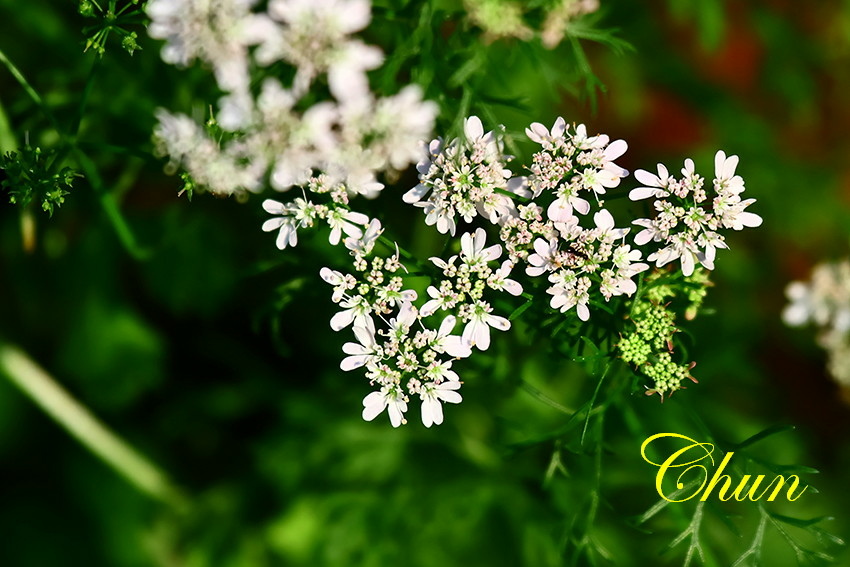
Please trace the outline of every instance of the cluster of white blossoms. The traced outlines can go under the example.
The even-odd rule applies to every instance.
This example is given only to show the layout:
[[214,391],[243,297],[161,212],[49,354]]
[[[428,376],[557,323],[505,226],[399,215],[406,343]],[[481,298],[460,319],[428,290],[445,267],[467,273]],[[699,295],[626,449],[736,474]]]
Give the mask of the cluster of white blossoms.
[[[500,136],[491,131],[485,134],[480,120],[473,116],[465,121],[465,139],[444,146],[440,140],[433,140],[429,147],[430,157],[418,165],[420,183],[404,195],[404,201],[426,208],[426,224],[435,225],[440,232],[454,233],[458,216],[469,223],[477,214],[500,226],[500,237],[508,253],[507,267],[525,261],[527,276],[548,275],[550,306],[563,312],[575,307],[581,320],[588,320],[590,313],[588,305],[593,289],[597,288],[606,301],[616,295],[631,295],[637,289],[632,277],[649,267],[640,261],[641,253],[623,242],[628,229],[617,229],[611,212],[603,208],[599,197],[618,185],[627,172],[613,162],[628,149],[623,140],[611,142],[607,135],[588,136],[584,125],[576,126],[571,132],[563,118],[558,118],[551,130],[535,122],[525,131],[530,139],[543,147],[533,157],[528,176],[516,177],[507,167]],[[592,209],[590,198],[597,204],[593,227],[583,228],[579,215],[588,215]]]
[[485,133],[479,117],[473,116],[464,120],[464,137],[445,144],[442,139],[432,140],[427,148],[428,156],[417,165],[420,183],[402,196],[405,202],[423,208],[426,214],[426,225],[435,226],[439,232],[455,235],[458,216],[469,224],[478,214],[486,217],[493,223],[498,223],[512,215],[515,210],[511,199],[506,193],[515,188],[518,180],[512,180],[512,172],[505,166],[509,158],[503,154],[502,138],[493,131]]
[[[438,108],[410,84],[393,96],[379,97],[372,93],[366,73],[381,66],[384,53],[355,37],[371,20],[370,0],[149,0],[150,35],[165,40],[162,59],[184,67],[196,61],[211,68],[222,95],[213,114],[204,124],[186,115],[159,109],[154,135],[157,151],[188,174],[188,184],[222,195],[299,188],[288,201],[265,199],[263,231],[276,232],[279,250],[297,246],[300,231],[326,226],[331,245],[344,244],[353,258],[353,274],[322,268],[320,276],[334,288],[332,299],[341,309],[329,322],[335,332],[351,327],[355,341],[344,344],[343,371],[363,368],[374,389],[364,399],[363,419],[373,420],[386,409],[393,427],[405,423],[410,400],[419,397],[424,426],[443,423],[443,403],[461,403],[460,380],[453,362],[490,347],[492,330],[510,330],[510,320],[497,313],[499,294],[525,297],[530,304],[537,289],[552,309],[589,321],[592,306],[637,292],[636,276],[649,268],[641,252],[625,242],[630,228],[619,228],[603,200],[629,173],[614,162],[628,150],[626,142],[588,134],[584,124],[571,127],[560,117],[551,128],[533,122],[525,132],[540,147],[524,174],[515,175],[504,152],[503,127],[487,132],[478,116],[467,117],[461,137],[450,141],[430,140]],[[654,198],[655,218],[633,221],[642,228],[633,241],[639,246],[657,244],[646,259],[660,267],[680,258],[684,275],[691,275],[697,262],[711,270],[717,248],[727,247],[718,230],[759,226],[761,218],[745,210],[754,200],[742,200],[743,180],[734,173],[738,157],[718,152],[712,202],[688,159],[678,181],[660,164],[656,175],[640,170],[635,175],[643,185],[629,193],[632,200]],[[417,161],[419,181],[402,199],[424,210],[426,224],[454,237],[461,223],[495,224],[500,242],[488,246],[484,227],[461,234],[458,255],[417,263],[417,275],[432,276],[424,299],[404,284],[409,273],[399,259],[399,247],[388,258],[373,252],[379,240],[389,244],[380,221],[350,209],[354,196],[377,197],[388,179]],[[549,43],[558,42],[565,21],[598,6],[596,0],[564,1],[554,13]]]
[[[263,203],[263,208],[269,213],[276,216],[264,222],[261,229],[266,232],[278,231],[276,243],[280,250],[297,245],[297,230],[305,228],[313,228],[318,220],[325,223],[330,227],[329,240],[330,244],[337,245],[342,241],[348,249],[361,254],[368,254],[383,231],[380,221],[376,219],[370,219],[365,215],[348,209],[349,194],[344,184],[331,182],[327,175],[322,174],[308,179],[304,187],[304,197],[299,197],[288,203],[267,199]],[[316,203],[307,198],[307,191],[317,196],[329,197],[330,201],[325,204]]]
[[[519,207],[519,215],[503,225],[501,235],[513,257],[527,262],[526,274],[533,277],[547,275],[551,285],[546,291],[551,295],[550,306],[563,312],[575,308],[579,318],[584,321],[589,320],[591,295],[596,289],[606,301],[617,295],[631,295],[638,289],[633,277],[649,267],[641,261],[641,252],[630,247],[624,240],[629,230],[616,228],[613,216],[604,206],[600,196],[618,185],[628,172],[614,163],[628,148],[623,140],[610,141],[607,135],[588,136],[584,125],[578,125],[570,132],[564,119],[559,117],[551,129],[535,122],[525,131],[529,138],[542,146],[533,156],[525,192],[531,202]],[[591,227],[583,227],[581,217],[589,214],[593,206],[588,198],[592,198],[597,207]],[[545,209],[536,203],[548,204]]]
[[[220,195],[262,190],[268,183],[279,192],[307,184],[313,176],[323,172],[331,185],[343,184],[350,195],[361,194],[372,198],[384,187],[378,179],[380,172],[403,169],[420,158],[420,141],[430,136],[438,106],[422,99],[421,89],[409,85],[390,97],[376,97],[370,90],[366,72],[379,66],[384,58],[380,50],[350,36],[366,27],[371,19],[369,0],[270,0],[266,12],[254,12],[252,0],[151,0],[147,7],[151,36],[167,40],[162,55],[166,61],[185,66],[197,59],[211,66],[223,95],[213,122],[223,131],[212,137],[204,126],[185,115],[159,110],[154,135],[158,151],[171,159],[172,167],[182,166],[199,185]],[[295,68],[295,76],[289,88],[270,75],[253,87],[250,78],[272,74],[266,69],[281,62]],[[308,104],[305,97],[324,76],[332,99]]]
[[828,353],[828,365],[830,372],[839,383],[850,387],[850,260],[846,259],[840,262],[819,264],[814,268],[810,282],[795,281],[788,285],[786,293],[790,303],[783,312],[782,316],[785,323],[791,326],[802,326],[808,323],[814,323],[819,329],[818,342]]
[[[485,232],[479,229],[461,236],[461,254],[446,261],[432,257],[432,262],[441,268],[445,277],[439,285],[427,288],[431,299],[418,309],[414,304],[418,297],[414,290],[405,289],[403,276],[406,272],[397,253],[387,258],[375,256],[369,260],[359,251],[353,252],[356,275],[343,273],[326,268],[321,269],[320,276],[334,288],[332,299],[342,308],[331,320],[331,328],[338,331],[351,326],[356,342],[345,343],[343,350],[348,356],[339,364],[343,371],[366,368],[366,376],[376,389],[363,398],[363,418],[371,421],[386,409],[392,425],[396,427],[406,423],[405,414],[412,396],[420,398],[421,420],[426,427],[443,422],[442,402],[461,403],[460,378],[452,368],[453,360],[470,356],[472,349],[486,350],[490,344],[490,327],[505,331],[511,326],[508,320],[492,313],[492,307],[484,298],[487,289],[519,295],[523,289],[510,278],[510,261],[495,270],[488,265],[501,255],[500,245],[485,247]],[[464,326],[461,335],[452,334],[458,324]],[[436,325],[429,326],[429,321],[438,321]]]
[[718,231],[722,229],[731,229],[739,231],[746,227],[759,227],[762,222],[761,216],[745,210],[756,199],[742,199],[741,195],[745,189],[743,179],[734,173],[738,163],[738,156],[727,156],[722,150],[715,154],[715,178],[713,182],[713,195],[709,195],[704,186],[704,179],[694,171],[694,161],[687,159],[680,179],[671,176],[664,165],[658,164],[658,175],[642,170],[636,170],[635,176],[644,186],[633,189],[628,196],[635,201],[652,198],[656,217],[635,220],[633,224],[644,228],[635,237],[635,244],[659,243],[659,249],[648,256],[648,261],[654,261],[658,268],[679,259],[684,275],[691,276],[697,263],[708,269],[713,270],[717,248],[728,248],[724,238]]

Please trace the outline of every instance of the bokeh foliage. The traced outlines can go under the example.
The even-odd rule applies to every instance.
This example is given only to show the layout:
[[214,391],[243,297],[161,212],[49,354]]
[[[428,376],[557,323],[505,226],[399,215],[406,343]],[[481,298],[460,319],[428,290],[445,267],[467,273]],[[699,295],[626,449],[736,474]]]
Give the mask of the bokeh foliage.
[[[137,21],[126,22],[141,48],[130,55],[117,34],[106,38],[104,53],[85,48],[94,24],[71,2],[1,1],[0,48],[42,96],[52,122],[5,69],[0,74],[0,142],[4,153],[30,145],[58,151],[82,175],[51,218],[0,202],[0,339],[20,346],[117,433],[168,472],[186,496],[171,502],[154,502],[98,461],[7,382],[0,380],[0,478],[2,486],[0,565],[305,565],[583,565],[591,563],[625,565],[682,564],[689,541],[658,555],[696,517],[694,503],[668,506],[654,514],[654,471],[638,455],[641,440],[663,428],[732,447],[779,422],[797,425],[749,447],[755,460],[816,467],[822,474],[803,476],[821,492],[768,508],[772,513],[801,518],[836,517],[822,527],[847,536],[848,412],[808,336],[784,329],[779,319],[784,285],[819,260],[846,255],[850,237],[850,104],[850,3],[824,0],[801,11],[795,2],[764,0],[747,3],[602,1],[602,11],[579,22],[558,49],[547,50],[536,42],[490,38],[466,19],[462,2],[374,2],[375,23],[365,34],[388,53],[388,64],[371,77],[375,88],[391,92],[399,80],[419,82],[442,107],[439,128],[451,135],[469,113],[506,126],[519,161],[530,155],[521,129],[533,120],[551,123],[558,114],[630,142],[624,167],[652,169],[657,160],[674,167],[687,155],[708,167],[717,147],[741,156],[741,172],[765,226],[734,239],[720,255],[705,313],[687,325],[699,383],[659,406],[657,398],[618,395],[630,387],[618,373],[607,375],[590,348],[566,356],[524,320],[465,371],[464,404],[448,409],[446,425],[429,429],[362,422],[358,411],[366,385],[338,370],[342,337],[329,333],[330,291],[316,281],[319,267],[344,261],[319,235],[305,238],[296,254],[281,254],[259,229],[262,213],[255,197],[246,205],[202,195],[178,199],[179,178],[163,175],[163,163],[150,157],[154,108],[161,105],[205,115],[204,101],[217,97],[204,70],[167,67]],[[715,502],[705,507],[702,543],[708,565],[727,565],[745,553],[764,516]],[[419,254],[439,252],[443,243],[396,194],[369,204]],[[765,533],[763,565],[791,565],[792,553],[771,518]],[[816,532],[800,530],[805,545],[820,550]]]

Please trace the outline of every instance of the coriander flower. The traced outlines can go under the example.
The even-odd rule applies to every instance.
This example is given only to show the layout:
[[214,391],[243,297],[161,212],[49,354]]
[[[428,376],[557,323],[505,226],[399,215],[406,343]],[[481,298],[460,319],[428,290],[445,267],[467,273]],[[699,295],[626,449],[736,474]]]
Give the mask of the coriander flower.
[[483,228],[479,228],[473,233],[466,233],[461,236],[461,258],[469,267],[474,268],[483,265],[490,261],[495,260],[501,255],[501,246],[497,244],[485,248],[486,233]]
[[741,200],[741,194],[744,190],[744,180],[734,173],[738,163],[738,156],[727,156],[722,150],[715,154],[715,178],[712,184],[714,195],[710,197],[704,188],[704,179],[695,173],[694,161],[686,159],[681,179],[674,178],[663,164],[658,164],[658,175],[642,170],[635,171],[635,177],[645,185],[632,190],[629,195],[631,200],[654,199],[653,206],[657,213],[654,218],[637,219],[632,223],[643,228],[635,235],[635,244],[642,245],[652,242],[660,243],[659,248],[646,257],[660,267],[677,260],[681,263],[683,275],[690,276],[698,263],[708,270],[713,270],[717,249],[729,248],[719,230],[724,229],[741,230],[746,227],[758,227],[762,221],[761,217],[745,210],[755,199]]
[[511,326],[510,321],[503,317],[492,314],[492,308],[487,302],[478,300],[474,304],[463,307],[468,307],[464,318],[467,322],[462,335],[464,342],[483,351],[488,349],[490,345],[490,328],[492,327],[501,331],[507,331]]
[[423,385],[420,392],[421,402],[421,417],[424,426],[430,428],[432,424],[440,425],[443,421],[443,413],[441,401],[456,404],[460,403],[462,399],[461,395],[457,392],[461,385],[460,381],[447,380],[440,383],[432,383]]
[[252,28],[251,12],[252,0],[149,0],[145,9],[151,21],[147,31],[152,37],[166,41],[161,53],[163,61],[187,67],[196,58],[212,65],[219,87],[225,91],[247,91],[250,81],[248,73],[248,46],[260,41]]
[[539,237],[534,243],[534,249],[535,253],[528,256],[527,261],[526,273],[530,276],[535,277],[540,275],[548,271],[554,270],[558,265],[556,261],[559,245],[555,239],[547,241]]
[[375,336],[375,329],[370,318],[365,325],[354,324],[353,331],[358,341],[357,343],[350,342],[343,345],[343,351],[350,356],[342,360],[339,367],[346,372],[364,366],[378,362],[381,358],[383,353],[381,347],[376,343]]
[[345,246],[356,255],[366,255],[370,253],[383,231],[379,219],[372,219],[362,236],[351,236],[344,241]]
[[405,423],[404,413],[407,411],[407,397],[402,393],[398,387],[393,387],[383,386],[380,391],[370,393],[364,398],[363,403],[364,408],[362,414],[363,419],[367,421],[372,421],[386,409],[387,409],[392,426],[396,428]]
[[348,237],[356,239],[362,237],[363,231],[360,227],[364,227],[370,224],[369,218],[364,214],[346,210],[341,208],[336,208],[328,213],[327,221],[332,230],[329,237],[330,244],[337,245],[340,241],[343,231]]
[[275,230],[279,230],[278,236],[276,242],[277,247],[282,250],[288,246],[293,248],[297,243],[297,224],[294,219],[289,215],[290,211],[288,207],[282,203],[271,199],[266,199],[262,205],[266,212],[280,216],[266,220],[261,227],[264,232],[270,232]]
[[330,325],[334,331],[339,331],[353,323],[357,326],[374,328],[374,324],[371,317],[372,307],[366,299],[360,295],[354,295],[343,300],[339,304],[345,309],[337,313],[331,318]]
[[458,215],[468,224],[477,216],[485,216],[491,223],[499,224],[514,214],[515,207],[511,198],[502,192],[524,192],[522,180],[515,180],[510,170],[505,165],[509,158],[502,153],[503,142],[501,136],[492,131],[486,133],[479,118],[472,116],[464,120],[464,137],[445,143],[441,140],[433,140],[427,147],[427,156],[416,165],[419,173],[419,183],[404,194],[403,201],[425,209],[427,225],[437,227],[438,232],[455,234]]
[[456,358],[465,358],[471,355],[471,347],[459,336],[450,334],[453,330],[456,324],[456,318],[452,315],[447,315],[443,320],[434,339],[431,344],[436,352],[442,352]]

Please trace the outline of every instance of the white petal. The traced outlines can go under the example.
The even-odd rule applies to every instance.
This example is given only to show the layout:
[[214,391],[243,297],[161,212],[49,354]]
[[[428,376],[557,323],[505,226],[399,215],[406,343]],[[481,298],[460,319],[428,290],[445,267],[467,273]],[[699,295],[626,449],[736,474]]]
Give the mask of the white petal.
[[385,395],[380,392],[372,392],[364,398],[363,402],[364,408],[362,415],[363,419],[367,421],[372,421],[383,411],[387,404]]
[[590,314],[588,307],[584,304],[579,304],[575,307],[580,320],[585,321],[589,320]]
[[476,328],[474,332],[473,338],[475,346],[480,350],[483,351],[488,349],[490,345],[490,327],[486,324],[479,324]]
[[501,331],[507,331],[512,326],[509,320],[503,317],[495,315],[489,314],[486,317],[486,322],[488,325]]
[[347,357],[341,361],[340,368],[344,371],[350,371],[364,366],[369,356],[363,355],[356,355]]
[[419,184],[405,193],[402,198],[404,202],[410,204],[415,203],[421,200],[424,196],[431,188],[423,184]]
[[604,153],[605,157],[608,161],[613,161],[620,157],[627,151],[628,147],[627,143],[623,140],[616,140],[609,145],[606,149]]
[[506,279],[504,282],[503,287],[504,290],[514,296],[518,296],[522,294],[523,288],[519,283],[514,280],[510,279]]
[[284,204],[275,200],[269,199],[263,200],[262,206],[265,211],[271,214],[281,214],[285,213],[286,209]]
[[661,183],[658,177],[651,173],[641,169],[639,169],[634,172],[634,177],[641,183],[648,186],[653,187],[660,187]]
[[388,404],[388,411],[391,423],[393,427],[397,428],[403,423],[404,419],[403,410],[406,409],[406,405],[402,402],[396,401],[390,401]]
[[557,222],[567,222],[572,216],[572,207],[568,201],[562,198],[559,198],[550,204],[547,210],[547,214],[550,220]]
[[558,117],[555,122],[551,131],[552,137],[558,137],[562,136],[566,129],[566,120],[562,117]]
[[501,255],[501,246],[497,244],[484,249],[482,255],[483,259],[488,262],[495,260]]
[[639,187],[630,191],[629,195],[629,199],[633,201],[637,201],[652,197],[654,197],[657,193],[657,189],[649,187]]
[[744,211],[738,215],[737,220],[745,227],[749,227],[753,228],[757,227],[761,225],[763,221],[762,217],[754,213]]
[[334,331],[338,331],[350,325],[354,320],[354,309],[347,309],[347,310],[339,312],[333,316],[330,322],[330,326]]
[[270,219],[266,220],[262,225],[262,230],[265,232],[270,232],[278,229],[287,221],[286,217],[277,217]]
[[468,140],[474,140],[483,137],[484,133],[482,122],[477,116],[471,116],[465,119],[464,124],[464,131]]
[[598,228],[604,231],[606,231],[614,228],[615,222],[610,212],[606,209],[602,209],[594,215],[594,221],[597,227]]
[[456,318],[452,315],[447,315],[442,321],[438,331],[438,336],[447,336],[454,328],[456,324]]
[[468,343],[463,340],[460,336],[451,335],[444,338],[442,342],[443,351],[450,356],[457,358],[468,358],[471,354],[471,349]]

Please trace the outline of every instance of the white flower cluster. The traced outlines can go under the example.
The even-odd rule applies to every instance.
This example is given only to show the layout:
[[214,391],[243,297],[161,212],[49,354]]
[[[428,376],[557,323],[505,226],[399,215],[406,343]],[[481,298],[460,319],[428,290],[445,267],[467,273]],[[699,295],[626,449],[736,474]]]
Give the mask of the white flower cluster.
[[838,262],[820,264],[814,268],[810,282],[795,281],[788,285],[786,293],[790,303],[782,313],[783,320],[790,326],[801,326],[811,322],[819,327],[818,343],[828,352],[830,371],[837,381],[846,386],[850,386],[850,259]]
[[[330,321],[335,332],[351,326],[357,342],[346,343],[342,349],[348,356],[339,364],[343,371],[366,368],[366,376],[377,389],[364,398],[363,418],[371,421],[386,409],[393,427],[406,423],[405,417],[411,397],[418,396],[421,402],[421,420],[426,427],[443,422],[442,402],[461,403],[460,378],[452,368],[453,360],[470,356],[473,347],[484,351],[490,346],[490,327],[503,331],[511,328],[508,320],[492,313],[493,309],[484,297],[487,289],[519,295],[522,291],[520,284],[508,278],[512,264],[508,261],[495,270],[488,265],[501,255],[500,245],[485,247],[486,235],[482,229],[461,236],[461,254],[446,261],[432,257],[432,262],[441,268],[445,277],[439,284],[428,288],[430,299],[420,309],[413,305],[417,298],[415,290],[405,289],[403,276],[406,270],[399,260],[398,253],[386,258],[376,256],[368,261],[362,253],[355,252],[354,266],[357,276],[323,268],[319,275],[334,288],[332,299],[343,308]],[[459,322],[464,328],[460,335],[452,334]],[[438,325],[430,326],[428,321],[440,320]]]
[[[584,125],[578,125],[570,132],[563,118],[559,117],[551,129],[534,122],[525,132],[531,140],[541,145],[541,150],[534,154],[528,184],[528,193],[533,202],[520,207],[520,216],[504,224],[501,234],[510,252],[527,262],[526,273],[533,278],[548,273],[551,308],[564,312],[574,307],[580,319],[586,322],[590,316],[589,304],[592,291],[597,288],[606,301],[617,295],[631,295],[638,289],[632,278],[649,267],[640,261],[641,253],[623,242],[629,230],[616,228],[613,216],[603,205],[599,197],[618,185],[628,172],[614,163],[628,148],[622,139],[611,142],[607,135],[588,136]],[[582,227],[580,217],[575,214],[588,215],[592,203],[583,196],[592,196],[599,208],[593,217],[595,227]],[[537,199],[549,203],[545,210],[536,204]],[[529,253],[529,243],[533,248],[533,253]]]
[[673,178],[663,164],[658,164],[658,175],[639,169],[634,175],[644,186],[633,189],[628,196],[635,201],[652,198],[656,217],[635,220],[634,224],[644,228],[635,236],[635,244],[642,245],[652,242],[660,243],[661,248],[649,255],[647,259],[660,267],[676,260],[681,261],[682,271],[687,277],[692,274],[697,263],[709,270],[713,270],[717,248],[728,248],[724,237],[717,231],[721,229],[741,230],[746,227],[759,227],[762,222],[761,217],[745,210],[755,199],[742,200],[741,195],[745,189],[743,179],[734,173],[738,163],[738,156],[726,156],[723,151],[718,151],[715,157],[715,176],[711,201],[704,187],[704,179],[694,171],[694,162],[690,159],[685,160],[685,166],[681,171],[681,179]]
[[[326,174],[309,178],[305,186],[304,198],[296,198],[288,204],[267,198],[263,203],[263,207],[269,214],[278,215],[262,223],[262,230],[268,232],[278,230],[276,245],[280,250],[297,245],[297,230],[303,228],[313,228],[317,220],[326,222],[330,229],[329,242],[333,245],[338,245],[345,234],[344,244],[348,249],[360,254],[368,254],[383,231],[380,221],[376,219],[371,220],[364,214],[349,210],[346,206],[349,198],[345,185],[331,182]],[[306,198],[307,191],[316,195],[328,195],[331,201],[326,204],[317,204]]]
[[[251,0],[151,0],[147,8],[151,20],[150,35],[167,40],[162,55],[166,61],[185,65],[197,58],[210,65],[225,96],[220,100],[214,123],[224,131],[214,137],[189,117],[160,110],[154,136],[160,153],[170,156],[173,165],[182,165],[196,182],[219,195],[262,190],[269,176],[272,187],[280,191],[306,184],[318,171],[326,174],[331,185],[344,184],[348,193],[374,197],[384,187],[378,180],[379,172],[402,169],[421,158],[420,142],[430,136],[438,106],[422,99],[421,89],[409,85],[393,96],[379,98],[370,91],[366,72],[381,65],[382,51],[351,37],[371,21],[369,0],[269,0],[267,12],[253,12]],[[279,62],[292,65],[296,71],[292,86],[287,89],[274,77],[264,78],[255,94],[250,77],[265,74],[268,67]],[[324,75],[333,99],[306,105],[305,94]]]
[[[547,274],[550,282],[550,306],[563,312],[575,307],[581,320],[588,320],[590,313],[588,305],[593,286],[597,286],[606,301],[616,295],[631,295],[637,289],[632,277],[649,267],[640,261],[641,253],[622,242],[629,229],[616,229],[612,214],[603,208],[599,196],[618,185],[627,172],[613,162],[628,149],[622,140],[611,142],[607,135],[588,136],[584,124],[570,132],[564,119],[558,118],[551,130],[535,122],[525,131],[531,140],[541,145],[542,149],[534,155],[529,177],[517,177],[506,167],[500,138],[493,132],[485,133],[478,117],[470,117],[465,124],[466,142],[455,141],[444,148],[439,140],[431,142],[431,158],[419,164],[420,183],[405,195],[404,200],[426,208],[426,224],[436,224],[439,231],[454,233],[458,213],[469,223],[478,212],[500,227],[500,237],[508,252],[510,266],[522,260],[527,263],[526,273],[533,277]],[[600,208],[594,216],[595,227],[583,228],[577,214],[586,215],[591,211],[590,195]],[[512,196],[526,203],[516,205]],[[426,201],[419,200],[430,193]]]
[[473,116],[464,121],[464,138],[446,144],[440,139],[433,140],[428,146],[428,157],[417,165],[420,183],[403,196],[404,202],[424,208],[426,215],[426,225],[435,226],[439,232],[455,235],[458,215],[468,224],[480,214],[494,223],[500,222],[514,212],[513,201],[504,194],[515,187],[518,180],[511,181],[512,174],[506,167],[507,157],[503,155],[502,139],[492,131],[485,134],[479,117]]

